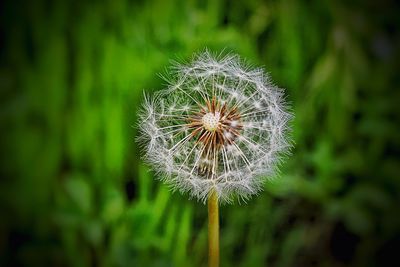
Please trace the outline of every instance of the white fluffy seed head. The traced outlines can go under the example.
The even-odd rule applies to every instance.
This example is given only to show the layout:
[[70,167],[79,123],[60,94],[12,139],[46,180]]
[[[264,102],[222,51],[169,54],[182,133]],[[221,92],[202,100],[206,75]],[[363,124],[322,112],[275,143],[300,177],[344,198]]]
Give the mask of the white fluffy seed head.
[[220,202],[231,202],[233,195],[245,200],[261,190],[266,177],[272,176],[283,155],[287,154],[291,146],[288,139],[289,123],[292,116],[288,111],[288,107],[283,98],[283,91],[272,84],[268,76],[260,69],[253,69],[243,63],[238,56],[232,55],[221,57],[214,57],[208,51],[196,55],[191,63],[184,65],[175,65],[170,74],[171,78],[167,88],[158,92],[151,98],[146,96],[139,115],[139,142],[144,149],[144,158],[158,174],[159,178],[176,190],[187,192],[193,197],[205,201],[212,190],[216,190]]

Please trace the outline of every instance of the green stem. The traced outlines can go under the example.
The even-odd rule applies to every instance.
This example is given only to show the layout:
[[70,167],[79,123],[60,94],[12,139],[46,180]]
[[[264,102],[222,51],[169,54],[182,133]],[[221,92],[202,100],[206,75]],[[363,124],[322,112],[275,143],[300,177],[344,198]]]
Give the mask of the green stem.
[[219,213],[218,198],[217,193],[214,189],[209,197],[208,202],[208,231],[209,253],[209,267],[219,267]]

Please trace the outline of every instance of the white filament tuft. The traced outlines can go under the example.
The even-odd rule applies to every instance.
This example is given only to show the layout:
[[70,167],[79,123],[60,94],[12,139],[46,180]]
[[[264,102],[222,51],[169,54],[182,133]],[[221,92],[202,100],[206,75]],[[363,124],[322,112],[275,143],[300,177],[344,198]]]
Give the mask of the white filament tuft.
[[[264,178],[273,175],[283,156],[289,152],[291,145],[288,135],[290,129],[288,123],[292,117],[284,100],[283,90],[273,85],[269,77],[260,69],[252,69],[243,63],[238,56],[229,54],[223,57],[214,57],[208,51],[196,55],[191,63],[184,65],[178,64],[172,69],[167,88],[158,92],[151,98],[146,96],[139,114],[139,124],[140,133],[138,140],[144,150],[144,158],[159,175],[160,179],[170,185],[173,189],[188,193],[203,202],[214,188],[217,192],[220,202],[231,202],[234,195],[245,200],[262,190]],[[194,132],[190,119],[202,113],[198,132]],[[216,141],[209,141],[214,146],[207,146],[204,140],[211,140],[211,134],[220,132],[218,146]],[[206,105],[214,100],[217,104],[213,111],[209,111]],[[233,110],[237,116],[229,121],[229,110]],[[225,115],[218,113],[226,106]],[[204,168],[209,171],[207,176],[202,172]],[[204,128],[203,139],[199,138]],[[221,121],[225,121],[225,126],[221,126]]]

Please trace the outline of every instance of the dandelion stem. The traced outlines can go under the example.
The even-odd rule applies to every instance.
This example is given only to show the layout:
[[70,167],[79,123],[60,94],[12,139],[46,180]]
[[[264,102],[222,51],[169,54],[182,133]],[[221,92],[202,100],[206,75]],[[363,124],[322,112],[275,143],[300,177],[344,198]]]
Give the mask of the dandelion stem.
[[219,213],[218,198],[217,193],[214,189],[208,199],[208,231],[209,253],[209,267],[219,267]]

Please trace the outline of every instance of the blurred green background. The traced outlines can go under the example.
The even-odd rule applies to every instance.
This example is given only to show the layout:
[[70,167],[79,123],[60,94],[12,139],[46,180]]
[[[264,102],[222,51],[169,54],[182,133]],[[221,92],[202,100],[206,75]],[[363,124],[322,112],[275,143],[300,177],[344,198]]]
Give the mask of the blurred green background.
[[253,64],[264,66],[278,86],[285,88],[294,113],[293,136],[296,143],[293,153],[282,166],[280,177],[266,184],[265,191],[245,204],[221,207],[221,266],[400,266],[398,254],[400,245],[400,163],[399,112],[400,100],[399,43],[400,10],[394,1],[308,1],[304,0],[262,1],[185,1],[181,0],[135,1],[122,0],[98,1],[6,1],[1,3],[0,89],[1,161],[0,186],[0,266],[207,266],[207,207],[178,193],[172,193],[142,164],[135,140],[136,113],[144,89],[149,92],[164,88],[165,82],[158,76],[174,60],[188,60],[193,53],[208,48],[215,53],[225,49],[239,54]]

